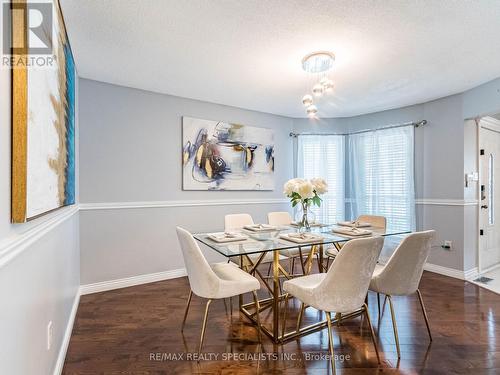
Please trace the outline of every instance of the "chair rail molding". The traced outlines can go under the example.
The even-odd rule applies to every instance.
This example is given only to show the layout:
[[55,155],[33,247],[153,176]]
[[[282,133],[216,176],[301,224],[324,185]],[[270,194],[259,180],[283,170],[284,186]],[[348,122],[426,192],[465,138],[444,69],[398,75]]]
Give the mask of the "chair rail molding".
[[[39,223],[34,225],[25,231],[12,235],[0,243],[0,268],[4,266],[20,254],[27,248],[62,223],[70,218],[79,211],[78,204],[58,210],[58,213]],[[16,224],[14,225],[25,226],[30,224]]]
[[154,208],[179,207],[208,206],[242,205],[257,204],[278,204],[289,203],[289,200],[282,198],[266,198],[262,199],[241,199],[243,200],[233,199],[207,200],[178,200],[160,201],[112,202],[90,203],[81,203],[79,207],[81,211],[94,210],[106,210],[129,209]]
[[474,206],[478,205],[478,200],[474,199],[469,200],[457,199],[436,199],[426,198],[422,198],[420,199],[416,199],[415,202],[416,205],[427,205],[450,206]]
[[[118,202],[106,202],[84,203],[80,203],[79,209],[83,211],[98,210],[136,209],[151,208],[185,207],[202,206],[215,206],[238,205],[244,205],[253,204],[257,205],[266,204],[288,204],[289,200],[285,198],[266,198],[262,199],[246,199],[240,200],[236,199],[202,200],[178,200],[156,201],[140,201]],[[416,205],[428,205],[451,206],[477,206],[478,200],[445,199],[435,199],[423,198],[414,200]],[[352,203],[352,199],[347,198],[346,203]]]

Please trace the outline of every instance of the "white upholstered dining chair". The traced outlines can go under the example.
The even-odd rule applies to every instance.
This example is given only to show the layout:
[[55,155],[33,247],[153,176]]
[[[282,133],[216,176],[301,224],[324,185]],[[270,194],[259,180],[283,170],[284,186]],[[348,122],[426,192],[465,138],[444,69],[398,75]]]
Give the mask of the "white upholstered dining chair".
[[[387,223],[385,216],[367,215],[359,215],[356,221],[370,224],[371,227],[384,230],[386,229]],[[339,248],[343,245],[339,244],[329,246],[325,251],[325,254],[327,258],[327,264],[326,266],[328,269],[330,261],[336,257],[339,252]]]
[[[225,215],[225,231],[239,230],[248,225],[253,225],[254,221],[251,215],[244,213],[240,214],[231,214]],[[273,253],[270,251],[265,254],[263,258],[260,262],[260,264],[272,263],[274,258],[273,257]],[[248,258],[255,264],[261,255],[262,254],[249,254]],[[232,257],[231,260],[240,265],[241,260],[237,257]],[[286,259],[286,257],[280,254],[280,260]]]
[[259,341],[261,341],[261,332],[259,314],[260,307],[256,292],[260,287],[260,282],[254,277],[242,270],[232,263],[217,263],[210,265],[207,261],[198,245],[192,235],[185,229],[178,227],[176,229],[184,260],[188,276],[190,287],[190,291],[181,328],[181,332],[184,328],[193,293],[200,297],[208,299],[203,320],[198,353],[201,353],[206,329],[207,318],[211,301],[215,299],[223,299],[251,292],[253,295],[257,313],[256,316]]
[[328,325],[329,347],[331,358],[331,365],[333,373],[335,373],[335,366],[331,317],[330,313],[345,314],[361,309],[366,316],[379,363],[380,361],[378,350],[365,299],[375,266],[383,245],[383,237],[377,237],[352,240],[346,243],[327,273],[321,273],[295,278],[287,281],[283,284],[283,288],[286,293],[285,302],[285,315],[283,329],[284,334],[286,322],[286,313],[289,295],[294,296],[302,302],[297,323],[297,331],[299,331],[302,317],[306,305],[325,312]]
[[405,296],[417,293],[424,317],[430,341],[432,341],[432,337],[427,315],[422,297],[418,288],[426,261],[430,252],[432,240],[435,234],[435,230],[429,230],[408,235],[399,245],[393,253],[385,266],[377,265],[373,274],[369,289],[377,294],[378,309],[380,321],[380,293],[385,294],[389,302],[398,356],[399,359],[401,356],[396,322],[392,300],[391,296]]
[[369,223],[372,227],[385,229],[387,226],[387,222],[386,217],[382,216],[370,215],[359,215],[356,221],[358,221],[364,223]]
[[241,229],[245,226],[248,225],[252,225],[254,224],[254,220],[250,214],[243,213],[241,214],[231,214],[225,215],[225,230],[228,231]]
[[[280,254],[288,258],[289,260],[289,264],[290,274],[293,275],[295,266],[295,259],[299,258],[308,256],[310,252],[310,247],[305,249],[297,247],[295,248],[280,250]],[[275,226],[287,226],[291,225],[293,221],[291,216],[289,212],[284,211],[282,212],[268,212],[268,224]],[[303,274],[305,274],[304,261],[303,259],[299,259],[301,266]]]

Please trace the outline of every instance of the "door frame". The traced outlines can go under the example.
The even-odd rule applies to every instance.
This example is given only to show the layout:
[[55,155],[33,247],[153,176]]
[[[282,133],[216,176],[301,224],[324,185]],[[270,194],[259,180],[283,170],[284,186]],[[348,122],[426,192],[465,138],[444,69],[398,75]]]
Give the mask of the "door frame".
[[484,116],[476,119],[477,129],[477,168],[479,181],[477,187],[477,243],[478,265],[478,270],[479,274],[483,274],[499,267],[500,267],[500,264],[495,265],[487,268],[482,270],[481,257],[481,237],[480,233],[481,227],[481,186],[482,178],[481,157],[480,153],[482,141],[481,133],[481,129],[483,128],[500,133],[500,120],[489,116]]

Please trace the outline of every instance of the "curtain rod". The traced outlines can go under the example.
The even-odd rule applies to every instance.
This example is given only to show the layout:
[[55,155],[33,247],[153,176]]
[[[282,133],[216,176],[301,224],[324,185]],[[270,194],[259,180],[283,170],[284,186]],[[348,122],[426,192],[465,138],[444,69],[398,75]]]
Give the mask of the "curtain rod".
[[345,136],[364,133],[378,130],[382,130],[403,127],[412,125],[417,128],[423,126],[427,124],[427,120],[422,120],[417,122],[409,122],[398,124],[390,125],[374,129],[369,129],[347,133],[300,133],[290,132],[289,137],[296,137],[302,135],[334,135]]

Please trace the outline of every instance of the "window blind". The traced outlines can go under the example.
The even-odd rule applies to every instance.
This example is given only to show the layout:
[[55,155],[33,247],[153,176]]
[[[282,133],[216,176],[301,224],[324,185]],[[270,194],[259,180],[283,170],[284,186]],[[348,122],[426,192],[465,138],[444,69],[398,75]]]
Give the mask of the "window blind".
[[309,179],[317,177],[324,178],[328,184],[328,192],[321,197],[323,201],[320,208],[313,206],[311,210],[315,216],[315,220],[324,223],[334,223],[345,218],[345,150],[344,146],[345,142],[345,137],[341,135],[300,135],[298,141],[297,177],[302,178]]
[[385,216],[390,227],[396,230],[410,230],[415,228],[414,172],[414,126],[379,130],[357,134],[349,135],[348,152],[348,160],[350,168],[350,176],[351,218],[357,217],[362,214],[369,214]]

